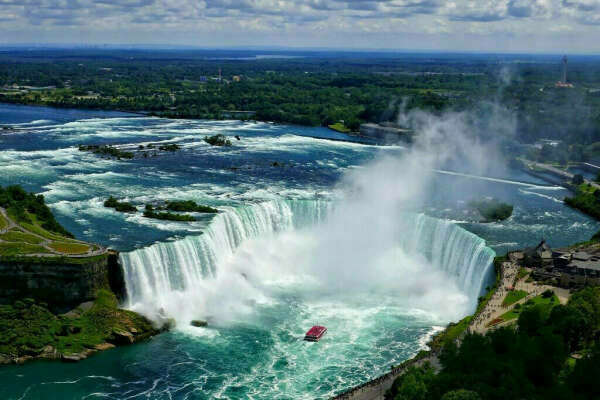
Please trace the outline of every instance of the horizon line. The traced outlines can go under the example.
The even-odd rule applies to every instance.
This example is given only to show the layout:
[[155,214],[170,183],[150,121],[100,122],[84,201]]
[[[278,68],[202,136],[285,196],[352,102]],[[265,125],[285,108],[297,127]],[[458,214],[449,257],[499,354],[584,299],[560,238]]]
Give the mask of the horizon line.
[[318,52],[331,51],[345,53],[397,53],[408,54],[412,53],[425,54],[468,54],[491,55],[522,55],[555,56],[567,54],[571,56],[600,56],[600,53],[588,52],[579,52],[571,53],[567,51],[558,52],[538,51],[495,51],[495,52],[476,50],[441,49],[378,48],[369,48],[359,47],[355,48],[345,47],[311,46],[277,46],[243,45],[219,46],[181,45],[142,43],[121,44],[115,43],[33,43],[23,42],[21,43],[0,43],[0,51],[13,48],[62,49],[87,49],[110,50],[117,49],[152,50],[205,50],[252,51],[307,51]]

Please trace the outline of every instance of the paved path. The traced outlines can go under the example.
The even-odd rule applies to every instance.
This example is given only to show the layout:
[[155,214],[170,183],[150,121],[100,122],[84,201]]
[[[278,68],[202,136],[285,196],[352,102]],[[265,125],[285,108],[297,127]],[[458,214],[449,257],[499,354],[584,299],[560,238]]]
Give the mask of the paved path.
[[[517,279],[518,273],[521,267],[519,262],[521,253],[510,253],[510,261],[504,262],[501,268],[501,279],[499,287],[481,312],[477,315],[468,328],[469,332],[475,332],[484,334],[491,329],[495,329],[501,326],[511,325],[515,320],[507,321],[490,326],[490,323],[512,309],[518,304],[523,304],[532,298],[540,295],[547,290],[553,291],[558,298],[561,304],[566,304],[569,298],[570,294],[569,290],[551,286],[526,281],[527,276]],[[515,290],[522,290],[528,293],[528,295],[516,302],[508,306],[503,306],[502,304],[506,295],[509,291],[509,287]]]
[[441,367],[438,359],[436,355],[431,356],[415,362],[406,367],[402,368],[399,367],[384,375],[361,386],[355,387],[348,392],[332,398],[331,400],[383,400],[385,392],[391,387],[396,378],[403,374],[409,366],[421,366],[428,361],[432,367],[438,371]]
[[502,303],[510,288],[514,287],[514,285],[519,269],[517,265],[510,261],[502,263],[500,281],[498,287],[490,299],[480,313],[479,312],[471,322],[468,331],[472,333],[476,332],[477,333],[483,334],[489,330],[488,323],[507,311],[508,310],[502,308]]

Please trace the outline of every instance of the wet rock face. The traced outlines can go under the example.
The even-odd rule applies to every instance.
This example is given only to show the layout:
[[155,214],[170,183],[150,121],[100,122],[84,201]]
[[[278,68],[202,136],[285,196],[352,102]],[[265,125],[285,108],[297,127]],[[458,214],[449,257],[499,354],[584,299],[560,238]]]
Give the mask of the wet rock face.
[[125,286],[122,269],[118,261],[118,253],[113,253],[108,256],[82,264],[58,264],[27,262],[0,262],[0,303],[11,304],[17,299],[32,298],[38,301],[47,303],[50,310],[57,313],[65,312],[84,302],[93,300],[98,289],[111,289],[122,300],[125,296]]
[[111,342],[116,345],[122,345],[133,344],[135,341],[134,333],[129,331],[119,330],[114,330],[112,334],[113,338]]

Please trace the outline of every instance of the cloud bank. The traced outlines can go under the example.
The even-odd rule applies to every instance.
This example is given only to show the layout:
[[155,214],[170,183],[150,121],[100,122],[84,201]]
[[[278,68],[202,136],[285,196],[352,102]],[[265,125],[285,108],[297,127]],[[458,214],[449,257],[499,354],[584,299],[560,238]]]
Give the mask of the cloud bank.
[[549,50],[555,47],[563,48],[569,45],[575,50],[599,51],[596,38],[600,32],[600,0],[302,0],[0,0],[0,42],[129,43],[154,43],[208,46],[247,45],[362,47],[395,48],[448,48],[449,43],[457,50],[484,49],[496,45],[502,50],[518,50],[525,45],[531,50]]

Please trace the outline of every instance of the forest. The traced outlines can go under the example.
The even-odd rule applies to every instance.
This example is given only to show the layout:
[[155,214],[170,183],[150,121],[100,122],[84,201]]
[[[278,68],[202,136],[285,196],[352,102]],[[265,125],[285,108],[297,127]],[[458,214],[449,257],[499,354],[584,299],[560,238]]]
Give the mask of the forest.
[[510,327],[500,328],[484,335],[468,334],[462,341],[460,348],[453,343],[447,344],[440,357],[441,371],[436,374],[432,366],[414,367],[397,379],[384,398],[388,400],[487,400],[516,399],[561,399],[590,400],[600,398],[600,387],[596,381],[600,373],[600,287],[589,287],[573,294],[567,305],[556,305],[552,307],[534,306],[525,308],[519,315],[517,328]]
[[547,148],[536,157],[577,161],[596,157],[595,147],[588,148],[600,140],[600,58],[579,56],[571,59],[569,66],[569,81],[575,87],[569,88],[554,87],[561,76],[561,56],[371,53],[291,52],[260,57],[251,52],[183,50],[175,51],[80,49],[0,50],[0,102],[81,108],[135,111],[163,117],[220,119],[239,118],[314,126],[328,126],[333,124],[356,132],[363,122],[397,121],[399,110],[423,109],[435,113],[466,110],[488,116],[490,104],[503,105],[515,119],[505,123],[515,125],[515,137],[503,138],[521,143],[532,143],[541,138],[561,140],[566,144],[559,150]]

